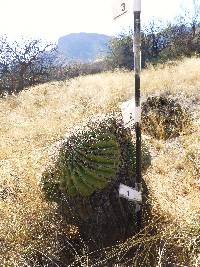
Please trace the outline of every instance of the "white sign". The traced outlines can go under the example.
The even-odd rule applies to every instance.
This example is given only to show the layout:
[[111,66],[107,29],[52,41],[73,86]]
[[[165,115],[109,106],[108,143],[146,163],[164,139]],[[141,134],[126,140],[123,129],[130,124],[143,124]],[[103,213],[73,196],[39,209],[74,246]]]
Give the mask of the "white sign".
[[127,13],[129,10],[129,3],[130,5],[129,1],[131,0],[113,0],[113,19],[116,19]]
[[142,193],[141,191],[137,191],[136,189],[129,187],[123,184],[120,184],[119,191],[119,196],[127,199],[131,201],[143,202],[142,201]]
[[141,120],[141,107],[137,107],[135,106],[135,102],[134,98],[132,99],[127,101],[121,104],[122,118],[123,116],[124,126],[128,128],[129,128],[133,127],[134,123],[142,121]]
[[134,116],[135,104],[133,99],[130,100],[125,102],[121,104],[121,108],[122,114],[124,125],[126,127],[132,127],[134,123]]

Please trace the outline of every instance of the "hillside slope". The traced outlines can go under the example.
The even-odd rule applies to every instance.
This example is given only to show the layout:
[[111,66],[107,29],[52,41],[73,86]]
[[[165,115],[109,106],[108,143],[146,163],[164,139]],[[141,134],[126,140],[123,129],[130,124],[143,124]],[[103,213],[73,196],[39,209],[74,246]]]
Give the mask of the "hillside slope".
[[79,33],[73,33],[59,38],[58,43],[58,48],[61,53],[66,57],[68,61],[89,62],[93,61],[106,55],[108,51],[108,42],[111,38],[112,37],[106,35],[93,33],[86,33],[83,32]]
[[[63,137],[70,128],[92,115],[102,113],[119,110],[119,103],[133,97],[133,73],[117,71],[113,73],[105,73],[76,78],[70,81],[49,83],[34,87],[22,92],[17,96],[9,96],[4,99],[0,99],[0,149],[0,219],[0,263],[4,266],[9,266],[14,263],[19,266],[26,266],[26,256],[38,253],[48,258],[55,257],[58,253],[57,238],[60,232],[67,228],[63,227],[55,212],[56,207],[45,202],[40,187],[40,181],[41,175],[48,161],[48,154],[50,146]],[[143,136],[150,145],[153,158],[151,167],[144,178],[149,188],[153,212],[158,216],[162,215],[167,226],[177,227],[181,233],[190,229],[189,234],[184,236],[185,240],[179,239],[187,243],[192,240],[198,235],[200,214],[199,208],[200,198],[199,162],[200,148],[200,59],[194,58],[156,68],[151,67],[142,73],[142,93],[144,100],[148,95],[161,94],[167,94],[179,99],[183,105],[187,105],[193,117],[193,124],[188,134],[166,142]],[[191,266],[198,266],[193,263],[198,261],[197,256],[191,256]],[[172,228],[167,228],[173,234]]]

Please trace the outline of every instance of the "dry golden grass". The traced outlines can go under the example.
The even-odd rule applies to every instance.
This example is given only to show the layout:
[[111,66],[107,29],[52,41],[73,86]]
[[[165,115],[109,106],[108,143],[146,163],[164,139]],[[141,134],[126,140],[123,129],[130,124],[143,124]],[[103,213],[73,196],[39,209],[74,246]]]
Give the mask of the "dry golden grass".
[[[40,253],[49,258],[59,250],[56,240],[59,230],[59,221],[54,215],[55,207],[45,202],[39,184],[41,175],[48,160],[49,147],[65,135],[68,129],[90,116],[96,114],[119,110],[119,103],[132,97],[133,93],[133,73],[117,71],[113,73],[105,73],[81,77],[65,82],[54,82],[34,87],[22,92],[17,96],[10,96],[0,100],[0,167],[0,266],[24,266],[26,261],[24,256],[31,251]],[[199,106],[200,98],[200,59],[193,58],[184,60],[175,64],[156,68],[150,67],[142,73],[142,94],[145,99],[148,95],[159,94],[171,94],[182,103],[190,108],[194,121],[192,128],[189,134],[167,142],[155,140],[144,136],[151,147],[153,158],[152,165],[145,177],[150,192],[153,211],[162,215],[182,229],[200,229],[200,179],[199,175],[200,133],[200,110]]]

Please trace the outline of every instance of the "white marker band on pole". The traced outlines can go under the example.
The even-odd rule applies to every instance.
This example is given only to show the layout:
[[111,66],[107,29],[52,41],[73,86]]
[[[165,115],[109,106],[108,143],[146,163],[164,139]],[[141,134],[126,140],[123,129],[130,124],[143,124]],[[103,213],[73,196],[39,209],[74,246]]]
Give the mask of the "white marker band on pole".
[[141,11],[141,0],[133,0],[134,2],[133,8],[134,12]]
[[131,201],[142,202],[142,191],[138,191],[134,188],[132,188],[123,184],[120,184],[119,189],[119,196],[127,199]]
[[141,107],[139,106],[137,107],[135,107],[135,123],[140,123],[141,121]]

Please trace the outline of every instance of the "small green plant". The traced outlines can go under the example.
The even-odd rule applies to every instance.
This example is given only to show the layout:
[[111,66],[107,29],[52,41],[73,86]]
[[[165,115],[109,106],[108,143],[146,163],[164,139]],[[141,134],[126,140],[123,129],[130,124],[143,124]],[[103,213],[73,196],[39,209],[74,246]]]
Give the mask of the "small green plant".
[[[43,175],[42,180],[43,188],[48,199],[58,201],[62,193],[66,195],[75,196],[80,195],[84,197],[87,197],[91,195],[97,190],[105,188],[111,181],[116,179],[116,175],[124,166],[129,172],[127,176],[134,176],[135,169],[136,153],[135,146],[132,141],[130,131],[124,128],[122,122],[117,122],[116,118],[111,116],[102,120],[90,122],[84,127],[78,131],[71,134],[63,143],[60,149],[54,170],[46,170]],[[150,165],[150,156],[144,145],[143,147],[143,169]]]
[[56,188],[67,194],[73,196],[77,195],[90,196],[95,190],[104,188],[115,176],[119,165],[119,158],[120,154],[119,147],[116,137],[112,133],[102,132],[98,130],[90,130],[72,135],[63,145],[60,151],[56,168],[56,171],[53,176],[54,183],[44,182],[44,187],[49,191],[54,191]]
[[[135,175],[136,149],[134,139],[129,129],[124,128],[120,114],[107,115],[107,116],[92,118],[86,125],[81,127],[78,131],[74,130],[61,144],[55,165],[52,169],[47,169],[43,175],[42,180],[43,188],[46,195],[47,199],[58,202],[58,206],[62,213],[71,224],[76,224],[79,228],[81,233],[85,235],[89,239],[95,240],[96,244],[110,244],[115,240],[119,240],[127,237],[136,231],[136,226],[135,205],[133,205],[126,200],[119,198],[119,187],[120,182],[133,187],[136,178]],[[147,149],[144,144],[142,147],[142,169],[144,172],[151,162],[151,158]]]
[[174,100],[169,97],[161,96],[154,97],[148,97],[146,102],[143,103],[142,108],[142,118],[143,132],[144,132],[158,139],[162,139],[167,140],[165,139],[176,137],[180,135],[180,133],[184,131],[190,124],[190,117],[186,109]]

